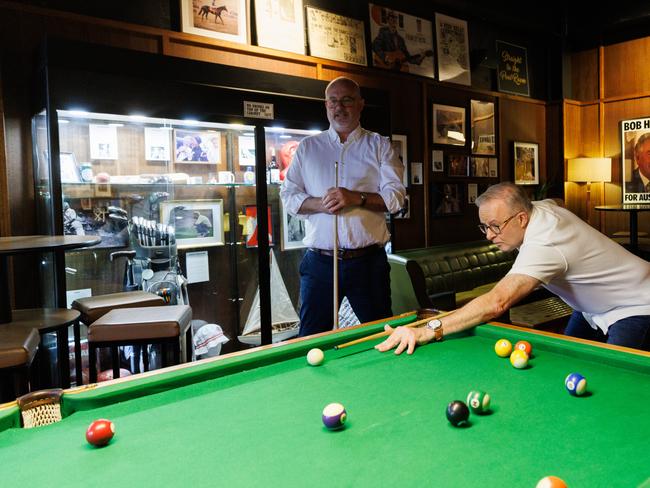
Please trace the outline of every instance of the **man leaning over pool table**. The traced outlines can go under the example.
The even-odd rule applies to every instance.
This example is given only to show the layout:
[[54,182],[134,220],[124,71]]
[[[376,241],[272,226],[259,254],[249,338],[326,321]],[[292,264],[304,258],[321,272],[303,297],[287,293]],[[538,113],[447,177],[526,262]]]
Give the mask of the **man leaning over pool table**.
[[382,352],[395,348],[395,354],[412,353],[416,347],[448,334],[459,332],[499,316],[538,287],[543,286],[563,299],[574,311],[565,330],[566,335],[640,349],[647,349],[650,342],[650,263],[636,256],[551,200],[531,202],[521,187],[507,181],[492,186],[475,200],[479,210],[480,230],[503,251],[520,250],[511,269],[489,292],[476,298],[461,308],[424,328],[397,327],[386,340],[375,347]]

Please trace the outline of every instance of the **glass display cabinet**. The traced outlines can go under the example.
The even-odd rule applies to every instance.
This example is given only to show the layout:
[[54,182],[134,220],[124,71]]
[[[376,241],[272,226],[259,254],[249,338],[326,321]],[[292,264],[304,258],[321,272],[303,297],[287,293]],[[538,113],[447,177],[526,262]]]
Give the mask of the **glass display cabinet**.
[[[94,234],[103,240],[94,248],[65,252],[65,262],[43,263],[41,290],[44,302],[66,307],[74,298],[140,288],[160,294],[170,303],[190,302],[194,319],[220,325],[230,341],[223,349],[224,353],[251,345],[286,339],[297,333],[299,302],[299,264],[304,252],[304,222],[287,215],[280,202],[279,188],[300,140],[327,127],[323,103],[325,82],[65,41],[48,41],[41,60],[42,108],[33,116],[34,174],[40,232],[48,234]],[[389,132],[387,96],[371,89],[366,99],[367,128]],[[273,118],[254,118],[244,110],[247,100],[270,107]]]

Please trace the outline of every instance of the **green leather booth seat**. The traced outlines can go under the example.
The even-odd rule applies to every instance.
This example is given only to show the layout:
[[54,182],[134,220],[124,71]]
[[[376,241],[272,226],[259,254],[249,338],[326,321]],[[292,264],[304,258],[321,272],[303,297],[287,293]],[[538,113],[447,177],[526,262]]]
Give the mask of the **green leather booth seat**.
[[478,296],[488,291],[510,270],[516,254],[503,252],[487,240],[481,240],[402,251],[388,256],[391,272],[392,307],[394,314],[421,308],[435,308],[443,310],[451,310],[461,306]]

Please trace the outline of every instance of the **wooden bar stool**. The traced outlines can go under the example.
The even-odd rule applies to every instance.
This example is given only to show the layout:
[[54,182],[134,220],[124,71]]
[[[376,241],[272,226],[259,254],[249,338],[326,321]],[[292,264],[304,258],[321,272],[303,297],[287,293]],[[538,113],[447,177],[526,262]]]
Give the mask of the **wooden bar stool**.
[[[113,377],[117,379],[120,375],[118,347],[128,345],[142,345],[159,344],[163,346],[163,367],[168,365],[166,349],[171,346],[174,364],[180,363],[183,338],[185,339],[186,357],[192,359],[192,335],[191,320],[192,314],[191,307],[187,305],[166,305],[168,306],[113,309],[90,325],[88,332],[90,383],[97,382],[97,349],[103,347],[110,347],[112,357]],[[146,347],[143,347],[143,360],[145,372],[149,370],[149,361]]]
[[[139,290],[123,292],[80,298],[74,301],[70,307],[77,310],[81,313],[80,322],[88,326],[110,311],[116,309],[125,308],[142,307],[161,306],[165,304],[164,299],[157,295],[149,292]],[[76,385],[83,385],[80,328],[78,323],[74,329],[75,353]]]
[[40,339],[37,329],[27,329],[9,324],[1,324],[0,329],[0,402],[10,401],[29,391],[29,372],[32,361],[37,351]]

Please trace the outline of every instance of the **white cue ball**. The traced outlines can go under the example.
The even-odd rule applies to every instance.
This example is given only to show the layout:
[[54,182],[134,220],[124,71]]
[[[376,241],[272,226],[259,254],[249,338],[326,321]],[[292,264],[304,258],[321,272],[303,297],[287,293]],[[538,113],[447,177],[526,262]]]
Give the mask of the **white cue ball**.
[[317,348],[314,348],[308,351],[307,357],[307,361],[310,365],[314,366],[318,366],[322,364],[324,360],[324,355],[323,351]]

